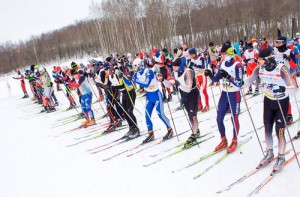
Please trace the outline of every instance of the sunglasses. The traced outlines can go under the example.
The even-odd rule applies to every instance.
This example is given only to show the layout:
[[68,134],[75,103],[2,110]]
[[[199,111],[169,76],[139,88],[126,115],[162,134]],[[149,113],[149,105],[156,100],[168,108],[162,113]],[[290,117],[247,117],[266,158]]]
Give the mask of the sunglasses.
[[276,40],[275,43],[278,44],[282,44],[286,41],[282,40]]

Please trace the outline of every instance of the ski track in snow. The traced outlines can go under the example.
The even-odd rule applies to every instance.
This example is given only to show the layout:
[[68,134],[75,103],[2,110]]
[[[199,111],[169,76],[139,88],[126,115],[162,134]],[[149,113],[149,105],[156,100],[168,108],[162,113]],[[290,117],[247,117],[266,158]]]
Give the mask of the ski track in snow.
[[[0,96],[1,121],[0,140],[0,197],[79,197],[114,196],[148,197],[157,196],[245,196],[272,172],[273,163],[253,176],[227,192],[216,194],[217,191],[225,187],[247,172],[255,168],[261,159],[262,155],[255,133],[253,132],[242,139],[252,136],[251,140],[195,181],[193,177],[200,173],[217,160],[223,153],[215,155],[191,167],[175,173],[171,172],[185,166],[213,150],[220,140],[216,125],[216,110],[212,109],[205,113],[198,113],[199,127],[202,135],[212,131],[214,132],[205,138],[214,135],[215,137],[205,142],[148,167],[143,167],[143,165],[154,161],[174,151],[164,153],[164,151],[186,140],[191,133],[189,132],[179,136],[179,143],[176,137],[169,141],[156,145],[130,157],[125,156],[145,147],[145,145],[127,152],[107,161],[102,161],[125,150],[129,150],[141,143],[145,136],[121,144],[92,155],[89,150],[110,142],[122,137],[128,129],[127,127],[107,135],[94,139],[86,141],[71,147],[66,146],[97,135],[106,127],[101,126],[107,121],[106,117],[97,121],[96,129],[91,128],[69,131],[79,126],[83,119],[68,123],[68,117],[77,114],[76,110],[64,111],[68,106],[68,102],[62,92],[55,92],[60,102],[57,112],[37,115],[42,108],[28,99],[20,99],[23,95],[18,81],[8,77],[0,79],[0,90],[4,92]],[[266,187],[255,196],[299,196],[300,171],[295,161],[281,171]],[[262,95],[247,100],[256,128],[262,125],[263,108]],[[180,133],[187,130],[189,126],[182,110],[172,113],[175,123],[177,132]],[[137,97],[135,114],[139,122],[140,129],[146,131],[146,126],[144,116],[143,102]],[[247,133],[253,129],[248,113],[244,112],[240,116],[240,134]],[[162,137],[167,131],[154,110],[153,120],[156,138]],[[228,114],[225,122],[227,138],[230,144],[232,136],[232,124]],[[295,121],[299,116],[294,97],[291,97],[293,116]],[[100,105],[96,102],[93,106],[96,118],[103,115]],[[298,122],[288,127],[292,137],[297,133],[298,127]],[[173,100],[170,104],[170,110],[178,106],[177,96],[173,94]],[[293,142],[297,151],[300,151],[300,139]],[[210,97],[210,107],[214,106],[210,88],[208,86],[208,93]],[[261,141],[264,141],[264,132],[262,128],[258,132]],[[219,88],[213,88],[214,94],[219,94]],[[242,100],[241,109],[245,109],[245,104]],[[278,145],[277,140],[274,136],[274,146]],[[155,158],[148,155],[159,153]],[[164,104],[165,113],[169,108]],[[291,149],[291,144],[287,144],[287,149]],[[171,118],[170,113],[166,113],[167,117]],[[300,98],[299,91],[296,98]],[[30,91],[26,81],[27,90]],[[287,133],[285,139],[289,140]],[[62,121],[67,124],[61,125]],[[93,99],[97,100],[94,94]],[[275,151],[277,156],[277,147]]]

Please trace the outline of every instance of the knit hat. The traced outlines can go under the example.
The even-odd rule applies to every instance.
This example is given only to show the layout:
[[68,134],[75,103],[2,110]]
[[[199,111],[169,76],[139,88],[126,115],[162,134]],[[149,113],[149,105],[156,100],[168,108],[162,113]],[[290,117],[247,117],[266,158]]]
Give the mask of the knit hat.
[[104,70],[106,70],[110,69],[110,67],[109,63],[105,63],[103,66]]
[[253,48],[253,44],[252,43],[248,43],[247,45],[247,49]]
[[188,50],[188,53],[191,54],[197,54],[197,52],[195,48],[192,48]]
[[209,45],[210,47],[215,45],[214,44],[213,42],[209,42]]
[[276,42],[281,41],[282,43],[286,43],[287,38],[285,36],[281,36],[277,38],[276,41]]
[[175,61],[172,62],[172,66],[180,66],[181,64],[181,58],[176,58]]
[[229,41],[225,42],[222,46],[221,51],[221,53],[226,53],[230,55],[234,54],[233,53],[233,49],[230,42]]
[[274,51],[270,48],[266,48],[266,49],[261,50],[259,53],[258,57],[261,58],[269,57],[273,52]]

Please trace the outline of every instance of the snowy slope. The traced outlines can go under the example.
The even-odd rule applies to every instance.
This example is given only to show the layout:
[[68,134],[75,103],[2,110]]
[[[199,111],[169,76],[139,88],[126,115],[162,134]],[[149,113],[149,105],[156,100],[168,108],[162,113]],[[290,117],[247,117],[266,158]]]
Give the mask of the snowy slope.
[[[224,154],[222,152],[191,167],[178,172],[172,173],[173,170],[178,170],[213,150],[220,140],[216,125],[216,114],[212,97],[210,95],[210,104],[212,108],[209,112],[198,114],[200,131],[202,135],[212,132],[203,139],[213,136],[213,138],[188,150],[168,158],[148,167],[143,166],[175,151],[163,152],[168,149],[186,140],[189,136],[189,132],[179,136],[179,143],[175,137],[171,140],[144,150],[130,157],[128,155],[147,147],[147,145],[134,149],[143,140],[144,136],[91,155],[90,149],[99,150],[94,148],[120,138],[129,129],[125,128],[105,136],[83,142],[83,140],[96,136],[104,129],[103,124],[108,120],[104,118],[97,121],[97,125],[92,128],[70,131],[80,125],[82,120],[61,124],[69,117],[77,113],[74,109],[67,112],[63,111],[69,106],[63,92],[55,92],[60,102],[57,112],[46,114],[37,114],[42,108],[30,100],[19,99],[23,96],[18,82],[10,78],[1,78],[0,83],[1,94],[0,99],[1,119],[0,142],[0,196],[7,197],[75,197],[114,196],[235,196],[246,196],[272,171],[273,163],[250,178],[228,191],[221,194],[216,194],[217,191],[225,187],[256,167],[262,156],[258,142],[254,132],[239,138],[240,142],[252,136],[251,140],[195,181],[193,177],[200,173]],[[295,159],[291,164],[287,165],[268,185],[261,190],[257,196],[299,196],[300,171]],[[256,127],[262,127],[262,95],[247,100]],[[185,117],[183,111],[177,111],[172,114],[175,121],[177,133],[185,132],[189,127]],[[240,136],[254,130],[247,112],[240,114]],[[145,132],[146,128],[144,116],[144,101],[142,97],[135,102],[138,110],[134,112],[138,118],[140,128]],[[162,137],[166,133],[166,129],[154,111],[153,116],[154,128],[158,129],[155,133],[156,138]],[[228,114],[226,120],[227,134],[229,141],[232,137],[232,125]],[[291,97],[294,120],[299,117],[294,97]],[[95,103],[93,107],[97,118],[103,114],[99,103]],[[179,105],[177,97],[173,95],[173,101],[169,103],[172,110]],[[291,135],[295,135],[298,129],[298,122],[289,127]],[[216,100],[218,100],[220,92],[219,87],[213,87]],[[264,141],[264,132],[262,128],[258,132],[261,141]],[[107,161],[103,160],[126,150],[126,152]],[[294,142],[296,150],[300,151],[300,140]],[[246,104],[242,101],[241,107],[244,112]],[[275,136],[273,145],[277,145],[277,140]],[[287,144],[287,149],[291,149],[291,144]],[[169,109],[165,103],[165,112]],[[212,94],[209,87],[207,93]],[[156,157],[149,156],[159,153]],[[292,156],[292,151],[286,158]],[[151,143],[156,144],[159,140]],[[167,113],[168,118],[171,114]],[[100,104],[104,107],[104,103]]]

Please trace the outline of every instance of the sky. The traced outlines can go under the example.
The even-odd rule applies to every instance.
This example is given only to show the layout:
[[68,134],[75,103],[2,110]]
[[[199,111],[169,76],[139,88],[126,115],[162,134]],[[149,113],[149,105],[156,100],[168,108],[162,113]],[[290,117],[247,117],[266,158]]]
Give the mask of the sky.
[[[77,20],[83,19],[89,17],[89,7],[92,1],[92,0],[22,0],[0,0],[1,9],[0,16],[0,44],[8,41],[17,42],[20,40],[24,41],[29,39],[32,35],[36,35],[66,26],[73,23]],[[100,0],[94,0],[95,3]]]

